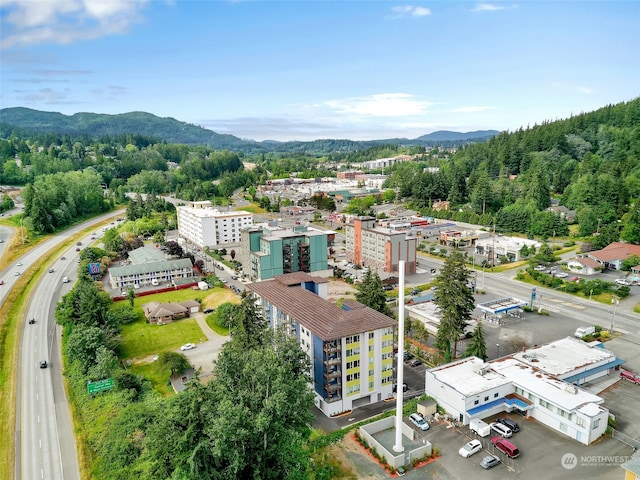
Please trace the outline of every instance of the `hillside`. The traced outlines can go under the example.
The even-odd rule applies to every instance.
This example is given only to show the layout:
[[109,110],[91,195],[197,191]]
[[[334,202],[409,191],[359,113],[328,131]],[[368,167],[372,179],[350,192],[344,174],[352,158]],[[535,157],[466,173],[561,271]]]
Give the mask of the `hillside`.
[[87,137],[94,139],[106,136],[116,136],[128,134],[141,135],[169,143],[192,145],[207,145],[217,150],[226,149],[250,153],[287,152],[291,153],[302,152],[322,155],[335,152],[352,152],[382,144],[406,145],[411,146],[455,146],[470,142],[483,141],[499,133],[493,130],[463,133],[445,131],[435,132],[412,140],[404,138],[366,141],[354,141],[346,139],[321,139],[309,142],[295,141],[288,142],[244,140],[232,135],[225,135],[169,117],[162,118],[146,112],[133,112],[114,115],[90,113],[77,113],[73,115],[66,115],[55,112],[46,112],[20,107],[0,109],[0,120],[3,136],[17,128],[22,133],[35,132]]

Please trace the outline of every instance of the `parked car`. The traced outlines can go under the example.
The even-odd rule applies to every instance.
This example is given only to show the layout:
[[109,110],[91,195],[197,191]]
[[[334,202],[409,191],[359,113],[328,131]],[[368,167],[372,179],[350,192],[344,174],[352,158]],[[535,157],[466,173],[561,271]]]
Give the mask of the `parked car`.
[[409,418],[412,423],[421,430],[425,431],[429,429],[429,425],[428,423],[421,415],[417,413],[412,413]]
[[615,282],[617,284],[627,286],[631,285],[631,283],[625,279],[616,279]]
[[490,429],[497,433],[502,437],[505,438],[510,438],[513,434],[512,430],[510,428],[503,424],[498,422],[492,422],[494,423],[490,423]]
[[196,348],[196,345],[192,343],[188,343],[181,346],[180,349],[182,351],[190,350]]
[[500,458],[495,455],[488,455],[483,458],[480,463],[481,467],[485,469],[489,469],[501,463],[501,462]]
[[519,432],[519,425],[514,421],[506,417],[496,418],[496,422],[500,423],[504,425],[510,429],[513,433],[515,433]]
[[559,278],[566,278],[568,277],[568,273],[564,272],[560,272],[556,274],[556,277]]
[[638,375],[633,372],[626,370],[622,369],[620,373],[620,377],[633,383],[640,385],[640,375]]
[[482,450],[482,444],[479,440],[473,439],[467,443],[462,446],[459,450],[459,454],[465,458],[467,458]]
[[546,269],[547,268],[543,265],[536,265],[538,266],[534,267],[534,270],[539,271],[545,271]]
[[[407,383],[403,383],[403,392],[405,392],[407,391],[409,387],[408,387]],[[393,390],[392,390],[394,393],[397,392],[397,385],[395,382],[393,385]]]
[[208,314],[215,312],[215,308],[207,308],[203,310],[203,313]]
[[403,355],[404,361],[407,361],[412,359],[413,358],[413,354],[407,351],[404,351]]
[[409,364],[412,367],[416,367],[422,365],[422,361],[419,359],[414,359],[410,361]]
[[574,282],[578,282],[582,279],[581,278],[577,276],[573,276],[569,278],[568,281]]
[[513,444],[507,440],[503,438],[499,437],[493,437],[491,441],[495,446],[499,450],[504,453],[511,458],[515,458],[519,456],[519,449]]

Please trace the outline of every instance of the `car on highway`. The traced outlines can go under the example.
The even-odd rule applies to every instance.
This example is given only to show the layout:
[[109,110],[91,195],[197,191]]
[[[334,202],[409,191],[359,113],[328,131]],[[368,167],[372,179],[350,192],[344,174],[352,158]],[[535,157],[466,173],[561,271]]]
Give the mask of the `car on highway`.
[[482,444],[478,439],[473,439],[467,443],[462,446],[459,450],[459,454],[465,458],[467,458],[482,450]]
[[80,252],[81,250],[78,246],[75,250],[76,252]]
[[21,262],[19,262],[15,265],[19,267],[23,265]]
[[485,469],[489,469],[501,463],[501,461],[499,457],[495,455],[488,455],[483,458],[480,463],[480,466]]
[[46,360],[41,360],[43,361],[40,361],[39,365],[41,369],[47,368],[47,364],[48,365]]
[[20,276],[21,273],[18,271],[17,270],[14,274],[14,276]]
[[196,345],[192,343],[189,343],[182,345],[180,348],[181,351],[185,351],[190,350],[196,348]]
[[28,323],[30,324],[34,324],[36,323],[35,318],[30,318],[32,319],[29,319]]
[[54,273],[54,269],[52,268],[51,268],[47,271],[50,273]]

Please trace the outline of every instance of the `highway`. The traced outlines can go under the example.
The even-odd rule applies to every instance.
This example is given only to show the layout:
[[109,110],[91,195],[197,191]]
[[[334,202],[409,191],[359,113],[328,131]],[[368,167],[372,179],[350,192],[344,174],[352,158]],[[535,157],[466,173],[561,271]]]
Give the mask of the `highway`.
[[[80,479],[74,435],[61,370],[59,341],[61,332],[54,319],[55,306],[62,295],[71,289],[77,277],[77,254],[75,243],[44,269],[29,301],[26,314],[22,321],[17,378],[15,443],[16,449],[14,476],[15,480],[76,480]],[[40,263],[49,253],[51,249],[72,238],[83,230],[115,216],[122,215],[123,211],[116,211],[93,219],[73,227],[48,239],[12,263],[0,276],[5,283],[0,290],[0,302],[4,303],[9,292],[28,269]],[[84,246],[90,242],[90,236],[81,239]],[[67,275],[72,282],[63,284],[62,278]],[[47,368],[40,368],[40,361],[47,361]],[[15,271],[21,271],[21,276],[15,276]],[[35,319],[35,323],[29,324],[28,319]],[[48,268],[53,268],[54,272],[48,273]]]

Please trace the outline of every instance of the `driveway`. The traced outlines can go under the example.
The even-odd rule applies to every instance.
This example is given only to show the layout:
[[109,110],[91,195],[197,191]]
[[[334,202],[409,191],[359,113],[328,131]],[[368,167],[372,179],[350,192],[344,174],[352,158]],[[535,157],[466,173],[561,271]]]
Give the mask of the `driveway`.
[[204,313],[196,313],[191,317],[195,318],[200,328],[207,338],[206,342],[197,344],[195,349],[185,351],[180,353],[184,354],[196,370],[201,368],[201,376],[205,376],[211,374],[213,369],[213,363],[216,359],[224,344],[231,339],[229,336],[223,336],[218,334],[207,325]]

